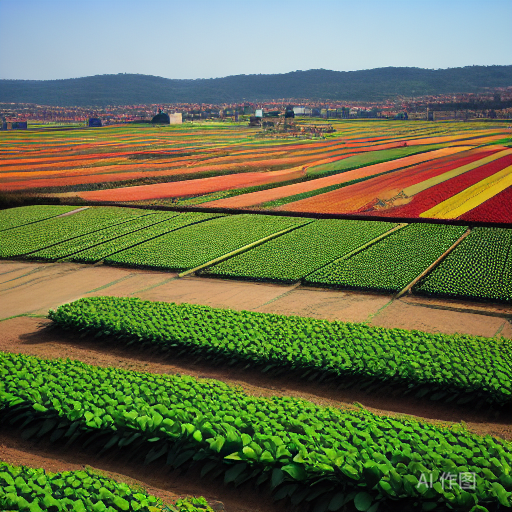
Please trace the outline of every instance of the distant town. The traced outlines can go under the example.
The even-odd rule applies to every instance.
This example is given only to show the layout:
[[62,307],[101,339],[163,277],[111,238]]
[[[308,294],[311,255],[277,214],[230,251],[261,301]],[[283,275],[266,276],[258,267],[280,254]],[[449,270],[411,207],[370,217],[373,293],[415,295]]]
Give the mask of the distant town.
[[291,108],[297,118],[302,116],[329,119],[356,119],[360,118],[443,120],[496,119],[512,119],[512,87],[494,88],[484,93],[450,94],[409,98],[401,97],[378,103],[363,102],[359,103],[334,102],[292,98],[285,98],[259,103],[250,102],[223,104],[189,103],[145,104],[99,107],[64,107],[41,105],[30,103],[0,103],[0,116],[4,123],[16,123],[26,121],[45,123],[84,123],[91,118],[99,118],[103,125],[150,121],[159,110],[172,114],[181,113],[183,122],[210,119],[229,120],[242,122],[259,111],[264,115],[268,113],[283,113]]

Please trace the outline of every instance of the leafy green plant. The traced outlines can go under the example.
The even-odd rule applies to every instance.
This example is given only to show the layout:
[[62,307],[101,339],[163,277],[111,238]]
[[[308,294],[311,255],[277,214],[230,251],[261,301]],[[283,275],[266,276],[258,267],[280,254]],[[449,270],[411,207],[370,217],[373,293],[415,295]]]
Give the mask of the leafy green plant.
[[[67,471],[56,473],[47,472],[43,469],[36,469],[23,466],[13,466],[0,461],[0,509],[5,510],[39,512],[47,511],[100,512],[134,511],[145,512],[158,512],[166,509],[160,500],[141,489],[136,489],[124,483],[120,483],[106,477],[87,471]],[[184,512],[190,510],[195,512],[198,508],[186,508],[186,502],[182,505],[176,504],[176,512]]]
[[[313,503],[317,512],[342,510],[345,505],[372,512],[379,509],[411,512],[423,510],[492,511],[505,510],[512,505],[512,444],[502,440],[470,434],[462,426],[442,427],[405,418],[379,416],[364,410],[338,410],[287,397],[256,398],[221,382],[168,375],[145,374],[112,368],[101,368],[70,360],[43,360],[30,356],[0,353],[0,371],[2,386],[0,393],[1,421],[18,426],[24,438],[49,436],[54,443],[93,445],[98,453],[128,447],[133,456],[144,457],[146,462],[161,460],[174,468],[200,465],[202,477],[223,475],[225,483],[238,485],[249,480],[273,490],[275,499],[289,499],[292,504]],[[453,481],[449,489],[442,485],[447,473],[458,475],[474,474],[475,484],[470,490]],[[433,485],[422,483],[424,478]]]
[[328,378],[347,377],[355,381],[369,380],[368,385],[379,386],[384,382],[404,385],[421,396],[465,403],[474,400],[483,400],[496,405],[510,404],[512,393],[512,341],[468,336],[435,334],[300,317],[220,309],[197,305],[144,301],[134,298],[104,297],[83,298],[49,312],[49,317],[59,326],[77,332],[88,332],[98,336],[113,336],[141,346],[156,347],[174,354],[186,353],[224,364],[240,363],[252,366],[260,366],[264,372],[271,369],[294,370],[305,378],[322,380]]

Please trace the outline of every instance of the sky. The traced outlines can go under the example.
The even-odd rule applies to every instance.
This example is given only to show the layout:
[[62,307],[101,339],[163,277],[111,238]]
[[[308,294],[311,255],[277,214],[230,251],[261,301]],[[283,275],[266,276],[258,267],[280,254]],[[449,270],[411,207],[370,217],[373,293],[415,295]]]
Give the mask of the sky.
[[213,78],[241,74],[268,74],[320,68],[343,71],[399,66],[439,69],[476,65],[512,65],[512,0],[257,0],[0,0],[0,78],[42,80],[72,78],[102,74],[135,73],[179,79]]

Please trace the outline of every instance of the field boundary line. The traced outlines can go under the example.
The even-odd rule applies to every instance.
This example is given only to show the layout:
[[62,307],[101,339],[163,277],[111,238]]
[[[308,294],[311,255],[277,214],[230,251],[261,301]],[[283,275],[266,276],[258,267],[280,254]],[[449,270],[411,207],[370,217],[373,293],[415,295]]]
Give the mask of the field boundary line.
[[394,303],[394,298],[391,298],[387,303],[382,306],[376,311],[372,313],[370,313],[366,319],[362,323],[370,326],[370,321],[377,316],[385,309]]
[[126,276],[124,276],[118,279],[106,284],[94,289],[88,291],[84,293],[84,296],[88,294],[96,292],[104,289],[109,288],[109,287],[131,278],[136,274],[129,274]]
[[457,240],[438,258],[421,273],[395,296],[393,300],[397,300],[410,290],[411,290],[414,285],[431,271],[442,262],[445,258],[449,254],[471,233],[471,228],[468,228],[466,232]]
[[134,296],[138,294],[143,293],[168,283],[177,279],[179,279],[177,275],[173,276],[173,277],[165,279],[162,281],[148,287],[137,290],[127,295],[127,297]]
[[[304,284],[303,280],[312,274],[331,264],[332,264],[348,259],[358,253],[390,235],[394,232],[405,227],[409,225],[408,223],[401,223],[386,232],[358,247],[346,254],[325,264],[306,275],[301,278],[300,283]],[[309,287],[314,285],[308,284]]]
[[300,281],[290,284],[291,288],[291,289],[286,291],[270,300],[254,308],[254,310],[258,310],[260,308],[268,305],[288,295],[293,292],[300,287]]
[[282,235],[311,223],[313,220],[310,222],[290,227],[256,241],[209,261],[189,270],[186,270],[178,274],[178,278],[181,278],[218,263],[235,256]]
[[55,217],[60,217],[69,216],[83,210],[90,208],[90,206],[84,206],[66,213],[58,215]]

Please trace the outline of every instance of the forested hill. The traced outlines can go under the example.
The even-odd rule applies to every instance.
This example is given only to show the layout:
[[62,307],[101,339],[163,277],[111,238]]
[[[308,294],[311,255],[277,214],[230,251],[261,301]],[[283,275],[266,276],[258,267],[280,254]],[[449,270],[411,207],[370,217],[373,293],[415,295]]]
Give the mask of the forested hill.
[[212,79],[178,80],[146,75],[132,74],[102,75],[73,79],[51,80],[0,80],[0,102],[31,103],[66,106],[95,106],[149,103],[218,103],[265,100],[281,98],[308,98],[316,100],[379,101],[399,95],[416,96],[463,92],[482,92],[487,87],[503,87],[512,86],[512,65],[506,66],[474,66],[435,70],[401,67],[391,67],[357,71],[341,72],[321,69],[268,75],[239,75]]

